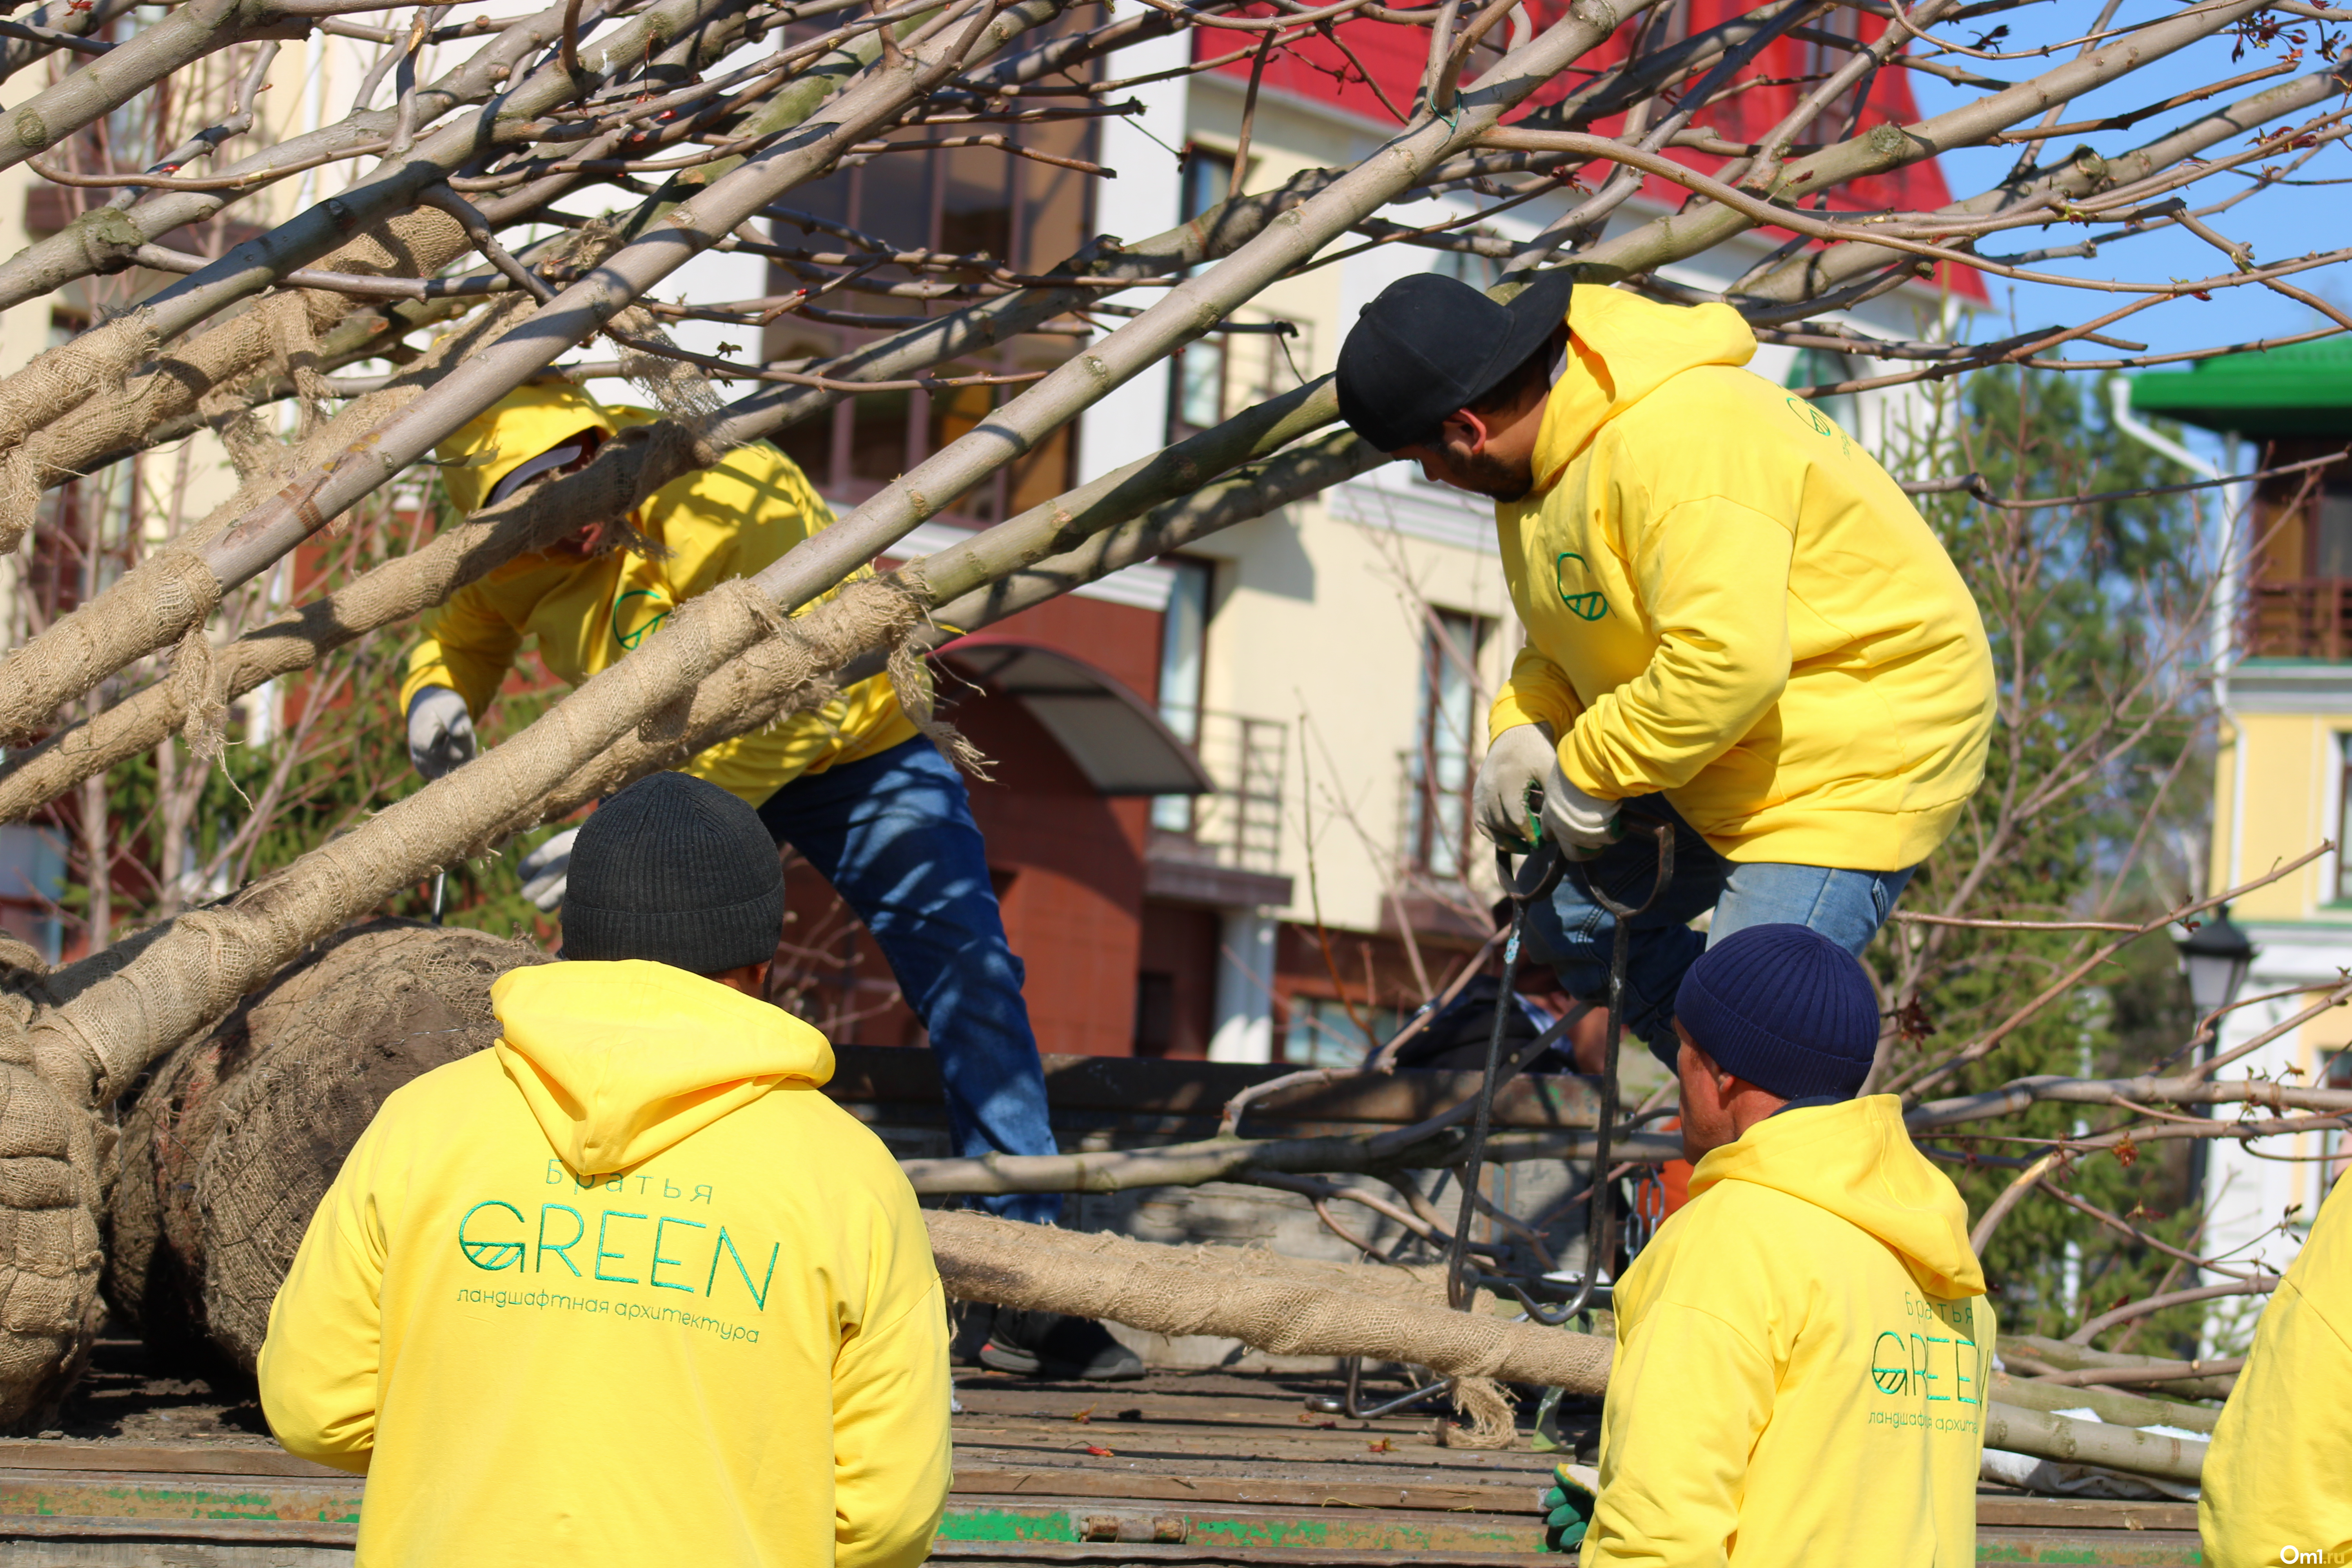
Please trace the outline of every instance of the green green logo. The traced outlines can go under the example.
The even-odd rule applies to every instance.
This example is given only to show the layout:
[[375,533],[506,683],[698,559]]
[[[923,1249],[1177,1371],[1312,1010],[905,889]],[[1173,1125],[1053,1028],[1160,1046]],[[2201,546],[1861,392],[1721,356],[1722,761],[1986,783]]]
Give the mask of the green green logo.
[[[1598,621],[1609,612],[1604,594],[1589,585],[1590,565],[1581,555],[1572,552],[1560,552],[1555,563],[1556,584],[1563,603],[1571,614],[1587,622]],[[1571,589],[1570,563],[1575,563],[1578,587]]]
[[1837,428],[1833,421],[1811,404],[1792,395],[1786,399],[1787,405],[1817,435],[1827,437],[1836,432]]
[[[624,649],[633,650],[666,619],[675,606],[665,603],[663,595],[657,590],[639,588],[625,591],[614,600],[612,626],[615,640]],[[655,606],[660,606],[650,617],[624,629],[624,620]],[[632,609],[627,608],[632,599],[645,599],[650,603]]]

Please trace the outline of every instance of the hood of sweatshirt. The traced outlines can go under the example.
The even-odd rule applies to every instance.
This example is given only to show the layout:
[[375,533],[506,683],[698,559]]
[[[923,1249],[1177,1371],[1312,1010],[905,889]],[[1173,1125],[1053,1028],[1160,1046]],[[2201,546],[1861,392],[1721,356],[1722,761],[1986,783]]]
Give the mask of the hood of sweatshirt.
[[1904,1124],[1898,1098],[1878,1095],[1838,1104],[1790,1110],[1754,1125],[1740,1140],[1707,1153],[1694,1169],[1688,1190],[1693,1199],[1718,1183],[1742,1180],[1777,1190],[1836,1215],[1884,1243],[1896,1254],[1923,1294],[1947,1300],[1979,1295],[1986,1289],[1981,1268],[1969,1241],[1967,1206],[1954,1184],[1916,1150]]
[[1608,286],[1580,285],[1572,290],[1570,353],[1548,401],[1533,459],[1538,495],[1552,487],[1570,463],[1586,449],[1603,425],[1682,372],[1703,365],[1743,366],[1755,355],[1757,341],[1742,318],[1727,305],[1669,306]]
[[621,1171],[651,1157],[782,1084],[824,1085],[833,1074],[834,1056],[823,1034],[782,1009],[676,967],[646,961],[573,962],[512,969],[493,984],[489,997],[503,1031],[495,1051],[557,1154],[582,1176]]

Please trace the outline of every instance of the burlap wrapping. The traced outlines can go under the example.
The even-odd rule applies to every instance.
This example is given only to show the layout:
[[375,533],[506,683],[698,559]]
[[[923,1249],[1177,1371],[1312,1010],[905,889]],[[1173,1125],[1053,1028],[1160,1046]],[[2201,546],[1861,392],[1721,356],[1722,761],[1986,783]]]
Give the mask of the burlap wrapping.
[[221,598],[221,584],[199,554],[184,545],[173,544],[148,557],[109,589],[0,660],[0,737],[18,737],[47,727],[58,704],[88,689],[133,659],[178,642],[193,628],[199,628]]
[[[614,338],[622,375],[648,394],[666,414],[702,437],[724,413],[724,402],[701,369],[682,360],[649,352],[625,338],[673,349],[677,347],[656,317],[642,306],[632,306],[615,315],[608,330],[622,335]],[[714,449],[703,466],[717,459],[719,453]]]
[[[250,399],[256,384],[281,374],[293,380],[299,395],[312,406],[326,391],[315,360],[315,338],[368,302],[318,289],[278,293],[159,356],[152,331],[132,329],[133,317],[100,327],[39,358],[0,385],[0,451],[18,447],[0,469],[0,551],[15,542],[7,528],[31,512],[15,510],[16,478],[6,465],[19,462],[34,496],[60,477],[85,472],[97,459],[137,446],[157,426],[196,413],[216,414]],[[379,276],[431,277],[465,251],[468,243],[456,221],[433,209],[419,209],[395,217],[320,259],[320,269]],[[247,463],[265,458],[272,440],[240,441],[226,432],[243,479]],[[22,401],[29,422],[11,439],[8,411]],[[156,362],[142,374],[128,374],[152,358]],[[81,353],[94,363],[58,358]]]
[[[1232,1338],[1272,1353],[1347,1355],[1423,1365],[1444,1374],[1540,1384],[1591,1395],[1606,1387],[1612,1352],[1606,1340],[1444,1307],[1442,1289],[1419,1275],[1380,1266],[1313,1263],[1255,1248],[1171,1247],[1018,1224],[970,1211],[928,1211],[931,1244],[947,1290],[960,1299],[1105,1319],[1170,1336],[1207,1335]],[[1476,1417],[1484,1392],[1465,1404]]]
[[[81,692],[142,655],[177,642],[171,679],[131,698],[131,710],[104,724],[114,748],[100,762],[85,734],[70,750],[84,760],[50,791],[14,807],[21,816],[89,773],[148,749],[184,726],[196,758],[207,763],[220,752],[228,700],[310,660],[285,666],[287,618],[225,649],[213,649],[202,628],[221,597],[221,586],[191,542],[205,541],[274,493],[291,472],[320,468],[353,445],[530,309],[527,297],[504,297],[441,336],[403,374],[399,384],[357,398],[291,447],[271,440],[244,470],[238,490],[183,536],[47,633],[0,661],[0,725],[17,724],[16,734],[44,727],[50,715],[31,711],[58,692]],[[412,614],[438,598],[387,606],[373,625]],[[392,573],[405,583],[421,576],[415,569]],[[11,785],[29,757],[9,768]],[[326,626],[338,625],[330,605]]]
[[35,358],[26,367],[0,382],[0,552],[12,552],[34,521],[45,469],[39,452],[28,448],[28,437],[102,391],[121,387],[126,375],[154,354],[158,342],[150,313],[141,308],[104,323]]
[[667,621],[662,634],[587,683],[544,720],[247,888],[226,905],[184,915],[158,929],[133,960],[89,982],[68,1003],[42,1010],[29,1027],[32,1063],[74,1103],[106,1104],[152,1062],[216,1020],[302,949],[376,908],[389,892],[456,861],[491,851],[520,815],[650,714],[700,683],[772,630],[776,610],[749,581],[738,580],[687,602]]
[[464,930],[384,920],[337,934],[289,966],[207,1037],[189,1043],[161,1064],[125,1118],[111,1201],[105,1290],[110,1305],[160,1349],[207,1346],[250,1370],[265,1333],[269,1305],[317,1205],[351,1148],[388,1094],[425,1071],[487,1047],[498,1035],[487,996],[491,981],[518,965],[548,961],[536,948]]
[[568,815],[583,805],[647,773],[676,766],[719,739],[757,731],[795,713],[819,709],[840,694],[832,676],[843,664],[873,650],[900,647],[925,620],[929,598],[919,574],[910,571],[853,582],[803,614],[782,621],[778,632],[758,643],[695,688],[682,715],[672,711],[660,728],[644,726],[589,763],[517,820],[513,832]]
[[[533,308],[527,296],[496,296],[488,306],[459,321],[434,339],[417,357],[400,370],[394,384],[349,401],[331,419],[312,424],[289,445],[268,437],[239,460],[239,489],[186,532],[189,539],[206,540],[269,498],[293,476],[324,468],[406,406],[465,360],[513,325]],[[275,301],[269,307],[284,316],[289,308]],[[280,328],[263,322],[260,329],[279,334]]]
[[0,1431],[26,1431],[45,1426],[85,1363],[99,1324],[100,1127],[89,1110],[72,1103],[27,1067],[26,1026],[37,1008],[55,1001],[38,957],[14,939],[0,939]]

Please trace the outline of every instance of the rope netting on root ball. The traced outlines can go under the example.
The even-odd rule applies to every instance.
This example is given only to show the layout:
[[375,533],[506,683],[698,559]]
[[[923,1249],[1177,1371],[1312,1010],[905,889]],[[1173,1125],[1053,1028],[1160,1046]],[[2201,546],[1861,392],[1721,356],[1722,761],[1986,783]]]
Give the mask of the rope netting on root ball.
[[119,1321],[138,1328],[153,1346],[183,1352],[208,1346],[250,1371],[267,1330],[268,1309],[315,1208],[361,1133],[389,1094],[422,1073],[489,1047],[499,1035],[488,992],[500,973],[549,959],[530,945],[467,930],[383,920],[338,933],[285,970],[209,1034],[190,1042],[162,1062],[125,1110],[110,1184],[104,1295]]

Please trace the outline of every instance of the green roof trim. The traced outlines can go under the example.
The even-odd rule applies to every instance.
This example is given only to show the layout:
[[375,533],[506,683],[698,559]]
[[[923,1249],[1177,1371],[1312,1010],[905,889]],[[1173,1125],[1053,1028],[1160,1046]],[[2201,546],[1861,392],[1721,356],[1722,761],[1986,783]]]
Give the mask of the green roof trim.
[[2200,361],[2186,372],[2146,372],[2132,380],[2131,405],[2136,411],[2171,418],[2220,432],[2233,432],[2251,438],[2352,435],[2352,339],[2336,337],[2257,353]]

